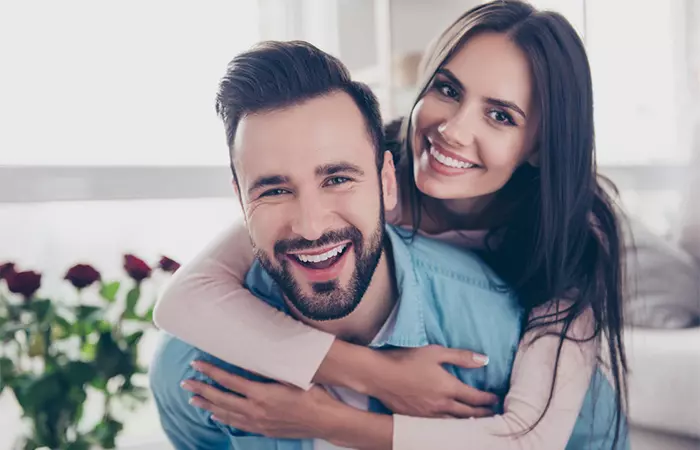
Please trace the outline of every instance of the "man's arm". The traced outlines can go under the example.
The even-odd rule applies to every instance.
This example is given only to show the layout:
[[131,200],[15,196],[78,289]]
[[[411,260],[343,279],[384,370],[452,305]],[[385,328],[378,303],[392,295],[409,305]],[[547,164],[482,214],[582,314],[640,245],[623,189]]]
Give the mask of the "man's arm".
[[154,359],[149,372],[150,383],[159,415],[161,425],[168,438],[176,450],[228,450],[232,448],[229,436],[224,430],[223,426],[212,421],[208,412],[195,407],[189,404],[191,395],[179,386],[182,381],[192,378],[204,381],[204,377],[190,367],[189,363],[194,356],[193,349],[183,342],[168,336]]

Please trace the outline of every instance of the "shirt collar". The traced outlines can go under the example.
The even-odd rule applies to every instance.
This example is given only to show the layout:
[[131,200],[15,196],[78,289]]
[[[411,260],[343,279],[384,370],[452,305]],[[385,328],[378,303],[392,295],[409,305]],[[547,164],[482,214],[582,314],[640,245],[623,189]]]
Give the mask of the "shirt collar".
[[410,249],[412,235],[410,231],[389,225],[386,225],[386,232],[389,248],[385,249],[391,254],[397,289],[398,300],[393,326],[371,344],[372,347],[394,346],[399,347],[420,347],[428,344],[424,318],[422,291],[419,284]]

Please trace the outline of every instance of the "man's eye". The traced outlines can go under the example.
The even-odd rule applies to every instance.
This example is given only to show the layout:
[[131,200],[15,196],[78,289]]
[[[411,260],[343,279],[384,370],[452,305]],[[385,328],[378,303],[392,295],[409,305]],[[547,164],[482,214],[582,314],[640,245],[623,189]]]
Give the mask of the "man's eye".
[[337,176],[339,177],[333,177],[328,179],[325,184],[327,186],[338,185],[346,183],[351,180],[350,179],[346,177],[341,177]]
[[271,197],[283,195],[288,193],[288,191],[284,189],[278,189],[280,188],[276,189],[273,189],[266,191],[259,196],[262,197]]

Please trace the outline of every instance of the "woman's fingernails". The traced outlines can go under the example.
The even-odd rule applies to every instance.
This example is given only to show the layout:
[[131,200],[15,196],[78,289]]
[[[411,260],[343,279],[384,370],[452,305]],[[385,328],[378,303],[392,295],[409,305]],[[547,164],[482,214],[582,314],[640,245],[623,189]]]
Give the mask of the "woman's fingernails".
[[218,422],[223,422],[222,420],[215,415],[213,415],[212,414],[211,419]]
[[180,383],[181,388],[188,390],[193,390],[193,384],[188,380],[186,380]]
[[193,369],[200,371],[202,370],[202,366],[199,361],[192,361],[190,364]]
[[477,363],[483,366],[484,366],[488,365],[489,359],[489,357],[484,355],[478,354],[473,354],[473,360]]
[[202,407],[203,404],[200,398],[198,397],[192,397],[189,401],[190,404],[196,407]]

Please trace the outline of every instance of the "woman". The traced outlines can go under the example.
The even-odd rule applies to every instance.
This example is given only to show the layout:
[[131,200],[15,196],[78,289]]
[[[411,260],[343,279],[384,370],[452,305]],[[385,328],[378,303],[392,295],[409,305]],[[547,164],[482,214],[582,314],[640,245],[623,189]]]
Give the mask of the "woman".
[[[392,418],[375,417],[379,435],[393,434],[393,448],[434,448],[436,436],[446,433],[450,436],[439,448],[576,448],[592,439],[575,426],[590,387],[598,378],[602,343],[609,359],[613,388],[605,394],[614,397],[613,433],[597,442],[611,449],[627,446],[622,409],[626,367],[622,339],[620,236],[613,206],[597,179],[594,156],[591,76],[583,45],[570,24],[558,14],[538,11],[523,2],[507,0],[488,3],[468,11],[443,33],[426,56],[420,93],[398,140],[401,156],[402,211],[393,211],[393,222],[432,236],[476,249],[517,294],[528,318],[513,370],[510,391],[505,400],[504,413],[494,417],[465,420],[448,417],[484,416],[478,401],[456,414],[455,403],[470,403],[466,395],[455,396],[458,383],[441,368],[440,349],[430,348],[378,352],[343,342],[302,324],[264,305],[240,285],[253,258],[246,231],[239,226],[179,273],[157,306],[155,320],[161,328],[220,358],[254,372],[307,389],[312,382],[345,386],[379,399],[396,414]],[[269,404],[284,403],[332,411],[332,401],[313,390],[309,396],[287,386],[276,386]],[[319,430],[318,416],[271,406],[280,421],[306,420],[299,428]],[[293,425],[276,436],[274,419],[261,429],[278,438],[305,434]],[[344,436],[335,440],[349,446],[361,446]],[[367,429],[360,427],[348,434],[367,437]],[[357,411],[357,423],[369,413]],[[355,422],[346,415],[345,429]],[[405,417],[400,414],[436,419]]]

